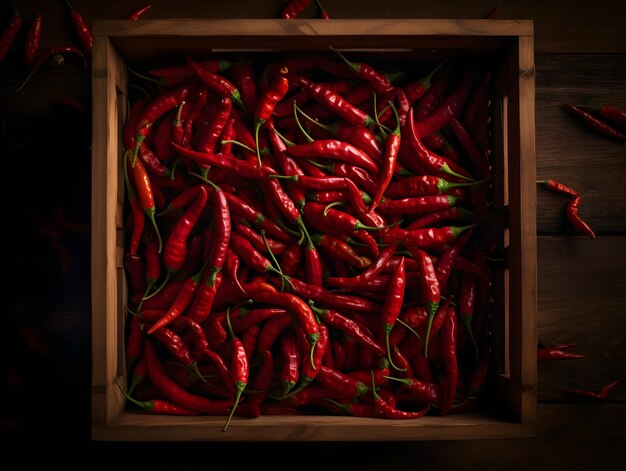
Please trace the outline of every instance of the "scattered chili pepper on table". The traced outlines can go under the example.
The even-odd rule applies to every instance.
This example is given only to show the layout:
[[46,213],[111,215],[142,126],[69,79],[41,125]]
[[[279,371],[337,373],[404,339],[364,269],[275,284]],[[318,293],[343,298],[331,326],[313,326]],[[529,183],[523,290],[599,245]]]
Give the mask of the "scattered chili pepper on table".
[[582,107],[574,105],[569,103],[565,103],[565,109],[575,117],[582,125],[596,133],[610,138],[620,142],[626,142],[626,134],[625,134],[617,129],[611,124],[600,119]]

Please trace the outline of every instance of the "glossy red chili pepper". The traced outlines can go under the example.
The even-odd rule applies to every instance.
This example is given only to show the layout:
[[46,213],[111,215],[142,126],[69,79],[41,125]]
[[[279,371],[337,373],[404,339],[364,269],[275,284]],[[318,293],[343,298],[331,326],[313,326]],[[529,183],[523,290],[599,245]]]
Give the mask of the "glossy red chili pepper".
[[[255,249],[261,252],[269,253],[268,246],[272,253],[276,255],[282,254],[290,247],[286,243],[266,237],[264,242],[263,236],[252,228],[245,224],[237,224],[236,231],[248,239]],[[284,269],[282,262],[280,267]],[[267,241],[267,246],[265,244]]]
[[383,159],[382,169],[378,178],[376,191],[373,196],[369,208],[370,212],[377,208],[382,199],[384,194],[394,175],[398,158],[401,141],[401,123],[396,108],[390,103],[396,118],[396,127],[394,131],[387,135],[385,142],[385,150],[383,155]]
[[240,257],[241,261],[260,273],[273,273],[280,277],[283,283],[288,282],[289,279],[278,268],[273,265],[271,260],[266,257],[253,247],[249,240],[237,232],[232,232],[230,239],[230,245],[233,251]]
[[414,175],[395,180],[388,187],[386,191],[385,196],[392,199],[451,193],[456,196],[460,196],[464,193],[458,189],[475,185],[479,182],[452,182],[437,175]]
[[376,123],[373,118],[364,111],[348,102],[331,88],[320,83],[317,83],[302,76],[291,73],[288,73],[289,80],[301,86],[308,91],[312,98],[320,104],[344,119],[354,125],[364,125],[368,127]]
[[294,388],[299,378],[300,354],[298,349],[295,335],[292,329],[287,329],[280,337],[279,341],[280,343],[280,360],[281,364],[279,374],[280,381],[283,388],[282,395],[285,396]]
[[410,108],[407,120],[407,137],[405,140],[410,148],[419,159],[418,165],[422,167],[429,173],[434,175],[443,174],[464,180],[473,180],[464,168],[452,161],[448,161],[443,157],[431,151],[424,145],[417,133],[414,125],[413,116],[413,108]]
[[582,200],[580,196],[575,196],[568,202],[566,208],[565,213],[568,220],[572,225],[574,227],[584,233],[590,238],[595,239],[596,235],[592,229],[580,216],[578,212]]
[[285,19],[290,19],[297,18],[302,12],[311,2],[311,0],[290,0],[282,10],[280,18]]
[[259,165],[261,165],[260,149],[258,144],[259,140],[259,130],[272,116],[275,108],[279,102],[283,99],[289,90],[289,80],[286,75],[287,71],[285,68],[278,76],[274,78],[270,85],[262,94],[259,99],[253,115],[253,123],[257,153],[257,157],[259,161]]
[[223,76],[204,67],[199,63],[194,61],[187,53],[185,59],[187,63],[192,69],[195,75],[212,90],[222,98],[228,98],[239,105],[243,109],[245,109],[239,90],[235,86],[235,85]]
[[439,406],[441,403],[442,395],[439,384],[426,381],[419,380],[415,378],[401,378],[389,377],[388,379],[402,383],[403,385],[415,400],[422,404],[426,404]]
[[380,252],[378,256],[365,270],[354,276],[346,278],[334,277],[330,277],[325,280],[326,285],[343,288],[354,288],[364,286],[368,284],[372,280],[383,270],[397,248],[398,243],[394,243],[383,248]]
[[0,63],[2,63],[22,26],[23,20],[17,9],[15,7],[12,2],[10,2],[13,10],[13,13],[9,22],[9,23],[2,32],[2,36],[0,36]]
[[578,395],[593,399],[605,399],[612,390],[618,385],[620,381],[616,380],[604,386],[598,391],[591,391],[575,388],[569,388],[568,391],[569,393]]
[[356,269],[363,269],[370,265],[373,262],[368,258],[357,254],[352,247],[343,240],[330,234],[316,233],[311,236],[312,241],[327,254],[334,258],[338,258],[344,261]]
[[139,144],[139,150],[138,154],[144,165],[149,172],[156,177],[166,178],[170,177],[171,173],[170,169],[162,162],[148,145],[144,141]]
[[215,166],[226,169],[238,175],[243,178],[250,179],[261,179],[268,175],[277,173],[270,167],[265,166],[259,167],[257,163],[237,158],[231,154],[217,154],[208,152],[206,153],[196,151],[192,149],[183,147],[176,144],[172,143],[174,150],[191,159],[201,164]]
[[328,47],[337,54],[342,61],[346,63],[353,73],[358,77],[368,82],[376,94],[383,95],[391,92],[395,89],[385,74],[379,72],[370,64],[362,62],[354,62],[349,60],[336,48],[332,46]]
[[558,181],[551,179],[544,180],[538,180],[537,183],[551,190],[556,192],[565,194],[574,197],[578,196],[578,192],[574,189]]
[[189,416],[198,415],[198,412],[180,406],[167,400],[159,399],[153,399],[145,401],[139,401],[126,394],[127,399],[138,406],[151,415],[166,415]]
[[454,240],[464,231],[476,225],[475,223],[467,226],[455,226],[427,227],[409,230],[396,228],[392,229],[387,233],[381,236],[382,241],[386,243],[398,242],[403,246],[408,248],[415,247],[423,249],[438,248]]
[[195,149],[200,152],[208,152],[212,153],[216,152],[216,147],[223,132],[224,127],[229,119],[232,108],[232,100],[227,97],[223,97],[212,114],[205,127],[205,131],[202,136]]
[[402,87],[408,101],[412,105],[423,97],[426,92],[431,88],[433,76],[447,63],[447,60],[441,62],[426,75]]
[[226,319],[230,338],[229,345],[231,360],[231,370],[235,387],[235,401],[227,420],[222,429],[223,432],[226,432],[230,422],[239,403],[243,392],[247,386],[249,378],[249,363],[243,343],[234,333],[230,323],[229,310],[227,310]]
[[385,416],[384,417],[391,419],[416,419],[425,415],[430,411],[430,406],[428,403],[421,411],[403,411],[392,406],[383,399],[376,391],[374,386],[371,388],[374,400],[374,408]]
[[76,32],[83,48],[85,53],[91,56],[92,52],[92,34],[83,17],[78,11],[74,9],[69,0],[66,0],[66,3],[70,11],[70,16]]
[[592,130],[596,133],[610,138],[620,142],[626,142],[626,134],[622,133],[611,124],[598,118],[588,111],[581,107],[566,103],[564,108],[588,129]]
[[421,138],[439,130],[448,124],[451,117],[458,116],[478,76],[478,71],[474,68],[470,68],[464,75],[461,81],[456,87],[442,102],[433,112],[426,117],[418,120],[415,124],[415,131],[417,136]]
[[585,357],[585,355],[566,351],[564,350],[577,345],[574,343],[569,344],[564,344],[555,346],[545,347],[539,347],[537,350],[537,361],[539,362],[551,360],[580,359]]
[[432,325],[436,313],[437,313],[441,299],[441,287],[437,278],[434,264],[431,256],[425,251],[418,248],[411,249],[411,254],[420,265],[420,272],[422,280],[421,285],[422,299],[422,303],[426,308],[429,315],[425,338],[424,348],[425,356],[428,357],[428,348]]
[[24,65],[30,67],[39,48],[40,42],[43,16],[41,12],[38,12],[32,22],[27,33],[26,43],[24,51]]
[[149,10],[152,8],[152,4],[148,4],[138,9],[131,13],[128,17],[128,19],[135,21],[136,21],[145,14]]
[[475,229],[471,228],[460,235],[454,243],[448,245],[437,259],[435,263],[435,273],[441,287],[445,289],[449,279],[455,266],[455,263],[458,259],[462,251],[469,242]]
[[313,305],[312,301],[308,304],[310,304],[316,315],[325,323],[335,328],[340,330],[354,339],[360,345],[381,355],[385,355],[385,350],[371,337],[366,332],[362,330],[358,323],[334,309],[326,308],[319,308]]
[[131,160],[131,166],[133,166],[136,159],[139,148],[139,144],[147,137],[148,133],[156,121],[162,116],[170,110],[178,106],[187,99],[192,90],[192,84],[184,84],[161,94],[148,103],[143,110],[138,120],[135,130],[135,146]]
[[[158,252],[161,253],[162,243],[161,237],[155,218],[156,209],[153,189],[151,180],[143,164],[139,158],[131,169],[136,190],[141,207],[150,220],[158,242]],[[130,165],[127,152],[124,152],[123,165]]]
[[327,388],[344,397],[349,398],[354,398],[363,395],[372,389],[361,381],[351,377],[344,373],[321,365],[317,374],[316,379],[317,381]]
[[381,171],[375,161],[366,153],[348,142],[335,139],[323,139],[307,143],[298,144],[288,147],[287,152],[290,156],[300,159],[309,159],[313,160],[324,159],[330,159],[337,160],[360,167],[374,175],[378,175]]
[[126,192],[127,199],[131,208],[132,214],[132,231],[127,253],[132,254],[137,254],[145,226],[145,215],[137,194],[130,181],[128,174],[128,166],[123,164],[123,170]]
[[410,197],[392,200],[390,199],[384,201],[378,206],[379,210],[382,214],[397,215],[411,215],[427,213],[449,209],[457,205],[458,197],[448,194],[436,194],[434,195],[427,195],[414,197]]
[[385,338],[386,349],[388,358],[391,366],[397,370],[401,369],[393,363],[389,339],[390,334],[403,307],[406,284],[406,275],[404,257],[402,257],[392,275],[381,313],[381,318],[382,326]]
[[195,201],[188,207],[183,215],[179,218],[174,226],[171,230],[165,242],[162,255],[164,264],[169,273],[175,273],[181,269],[187,257],[188,246],[187,241],[189,235],[198,221],[208,199],[206,188],[202,185],[197,185],[192,189],[196,195]]
[[224,409],[230,408],[233,404],[233,400],[229,399],[225,400],[213,400],[206,397],[191,393],[174,382],[167,374],[159,358],[151,340],[146,339],[144,347],[146,352],[146,359],[150,378],[157,388],[172,402],[178,405],[200,413],[211,414],[221,414]]

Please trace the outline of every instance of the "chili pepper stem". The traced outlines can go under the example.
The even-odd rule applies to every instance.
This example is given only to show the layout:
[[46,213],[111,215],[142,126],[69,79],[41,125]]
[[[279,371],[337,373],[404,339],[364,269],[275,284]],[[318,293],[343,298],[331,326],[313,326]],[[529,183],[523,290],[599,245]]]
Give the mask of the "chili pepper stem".
[[235,140],[229,140],[221,140],[220,143],[223,144],[234,144],[239,146],[247,150],[252,153],[257,153],[258,155],[258,152],[253,149],[245,144],[239,141]]
[[421,337],[418,332],[405,322],[398,318],[397,317],[396,321],[408,330],[414,335],[416,336],[419,341],[424,345],[424,341]]
[[255,129],[255,137],[256,153],[258,161],[259,167],[262,167],[262,163],[261,158],[259,147],[259,135],[260,127],[262,126],[263,122],[261,121],[256,124]]

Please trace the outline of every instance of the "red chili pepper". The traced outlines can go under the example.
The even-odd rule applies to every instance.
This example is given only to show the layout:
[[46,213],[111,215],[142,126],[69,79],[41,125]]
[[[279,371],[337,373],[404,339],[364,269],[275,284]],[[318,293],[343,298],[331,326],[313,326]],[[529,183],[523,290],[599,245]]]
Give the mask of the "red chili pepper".
[[367,153],[347,142],[334,139],[323,139],[308,143],[298,144],[288,147],[287,152],[290,156],[302,159],[310,159],[314,160],[321,159],[330,159],[339,160],[355,166],[361,167],[374,175],[378,175],[380,171],[378,166]]
[[261,163],[260,151],[258,143],[259,141],[259,130],[273,115],[274,109],[277,105],[285,96],[289,90],[289,81],[286,75],[287,70],[283,70],[272,82],[270,87],[265,90],[261,96],[254,111],[253,122],[258,161],[260,167]]
[[442,359],[444,367],[447,388],[444,396],[445,398],[440,408],[441,414],[444,415],[448,413],[452,407],[455,396],[458,383],[459,368],[457,362],[457,313],[455,307],[450,304],[446,318],[443,323],[441,330],[441,339]]
[[351,377],[344,373],[321,365],[320,370],[315,379],[324,386],[346,398],[352,398],[363,395],[372,389],[361,381]]
[[502,8],[502,5],[498,5],[495,7],[486,14],[483,18],[488,19],[492,19],[496,18],[499,14]]
[[614,125],[626,129],[626,114],[623,110],[613,106],[601,106],[592,110],[596,115],[603,119],[612,123]]
[[92,52],[92,34],[83,17],[78,11],[74,9],[69,0],[66,0],[66,4],[70,10],[70,16],[76,32],[83,48],[85,53],[91,56]]
[[368,127],[376,123],[366,112],[343,99],[340,94],[336,93],[332,88],[319,83],[314,82],[300,75],[289,73],[288,78],[295,83],[303,87],[307,90],[313,99],[326,108],[354,125],[364,125]]
[[395,171],[401,142],[401,136],[400,129],[401,123],[395,106],[390,102],[391,106],[396,118],[396,128],[392,133],[388,134],[385,143],[385,149],[383,157],[383,167],[377,182],[377,187],[376,191],[372,197],[372,200],[369,206],[369,212],[373,211],[380,203],[387,188],[391,181]]
[[441,402],[442,395],[438,384],[426,381],[422,381],[415,378],[397,378],[389,376],[388,379],[401,382],[414,399],[423,404],[432,404],[438,406]]
[[299,377],[300,354],[298,349],[295,335],[292,329],[287,329],[280,337],[280,353],[281,365],[279,375],[280,382],[283,388],[282,395],[285,396],[293,389],[298,381]]
[[612,390],[621,382],[617,380],[604,386],[598,391],[591,391],[574,388],[567,389],[570,393],[594,399],[605,399]]
[[427,213],[449,209],[457,204],[458,197],[448,194],[438,194],[434,195],[428,195],[404,198],[392,200],[390,199],[383,201],[379,206],[379,211],[384,214],[395,215],[411,215]]
[[560,345],[548,347],[539,347],[537,350],[537,360],[538,362],[557,359],[559,360],[572,359],[577,359],[584,358],[586,355],[570,352],[566,352],[565,349],[572,347],[576,345],[575,343]]
[[243,343],[234,333],[230,323],[229,308],[226,313],[226,319],[230,338],[229,345],[231,357],[231,370],[235,387],[235,401],[225,424],[221,430],[225,433],[229,424],[240,401],[243,392],[248,384],[249,374],[249,367],[248,358]]
[[547,179],[545,180],[538,180],[537,183],[553,191],[565,194],[574,197],[578,196],[578,192],[574,189],[558,181],[551,179]]
[[466,331],[469,336],[475,351],[474,359],[477,359],[479,354],[479,348],[475,338],[472,326],[472,321],[476,307],[476,302],[477,278],[472,274],[464,272],[461,276],[458,298],[458,316]]
[[413,256],[420,265],[420,272],[422,279],[421,285],[422,295],[422,302],[429,314],[425,338],[424,348],[425,356],[428,357],[428,348],[431,332],[433,320],[438,310],[441,299],[441,288],[437,278],[434,264],[431,256],[422,249],[416,248],[410,251]]
[[38,12],[36,15],[32,23],[31,24],[27,34],[25,50],[24,51],[24,64],[28,67],[30,67],[39,48],[41,36],[42,22],[42,13]]
[[[232,100],[227,97],[221,99],[217,107],[213,112],[205,127],[205,131],[202,136],[196,147],[196,151],[215,153],[217,145],[223,132],[225,126],[230,117],[232,106]],[[204,170],[202,175],[206,176]]]
[[10,47],[14,41],[23,24],[23,21],[21,16],[15,7],[12,2],[10,2],[13,10],[13,13],[8,25],[4,29],[1,37],[0,38],[0,63],[2,63],[8,52]]
[[487,153],[481,151],[468,130],[456,117],[450,117],[449,124],[462,146],[469,160],[474,175],[481,179],[483,179],[489,176],[491,172],[491,164],[490,164]]
[[[162,245],[161,237],[155,218],[156,209],[151,180],[143,164],[139,158],[135,164],[135,166],[131,168],[133,179],[141,207],[150,220],[158,242],[158,252],[160,253]],[[123,165],[130,165],[127,152],[125,152]]]
[[[371,389],[374,399],[374,407],[387,418],[394,419],[416,419],[421,417],[430,411],[430,405],[427,404],[425,408],[419,411],[402,411],[392,406],[383,399],[376,391],[375,385],[373,385]],[[372,374],[372,382],[373,380],[373,372]]]
[[228,79],[204,67],[199,63],[193,61],[189,55],[185,55],[185,58],[188,65],[191,66],[196,76],[222,98],[228,98],[240,106],[245,109],[239,90]]
[[381,319],[383,331],[384,331],[387,354],[390,364],[395,370],[401,369],[393,363],[389,339],[390,334],[402,309],[406,286],[406,275],[404,257],[402,257],[392,275],[381,313]]
[[443,157],[436,154],[428,149],[422,142],[416,131],[415,124],[413,117],[413,107],[410,108],[407,120],[408,135],[406,141],[409,147],[419,159],[419,165],[424,167],[430,173],[435,175],[442,173],[463,180],[473,180],[467,173],[467,171],[453,162],[447,160]]
[[431,88],[433,76],[448,62],[445,60],[440,63],[430,71],[427,75],[416,80],[402,87],[408,101],[412,105],[423,97],[426,92]]
[[348,60],[339,50],[332,46],[328,47],[336,53],[343,62],[345,62],[356,76],[367,81],[371,85],[374,92],[380,95],[386,94],[391,92],[395,89],[387,77],[383,74],[379,72],[369,64],[361,62],[353,62]]
[[421,138],[439,130],[449,123],[450,118],[458,116],[472,87],[477,78],[478,74],[476,68],[471,68],[466,72],[461,81],[456,87],[431,114],[415,123],[415,131],[417,136]]
[[290,0],[287,4],[282,10],[280,18],[285,19],[290,19],[297,18],[300,14],[311,2],[311,0]]
[[568,203],[566,207],[566,216],[569,222],[577,229],[581,231],[590,237],[590,238],[595,239],[596,235],[589,225],[582,219],[578,213],[579,208],[581,203],[581,196],[576,196],[571,199]]
[[138,9],[132,13],[128,16],[128,19],[135,21],[136,21],[142,16],[150,9],[152,8],[152,4],[147,4],[147,5],[143,7]]
[[150,378],[157,388],[172,402],[178,405],[200,413],[211,414],[221,414],[224,409],[230,408],[233,404],[233,400],[229,399],[225,400],[213,400],[206,397],[191,393],[174,382],[167,374],[159,358],[151,340],[146,339],[144,347],[146,354],[146,361]]
[[460,235],[454,243],[448,245],[437,259],[435,263],[435,272],[441,288],[446,286],[461,252],[468,243],[474,231],[472,228]]
[[339,238],[328,234],[316,233],[311,236],[312,241],[321,249],[333,258],[338,258],[346,262],[351,266],[357,269],[363,269],[370,265],[373,262],[368,258],[357,254],[351,246]]
[[136,159],[139,148],[139,144],[147,137],[148,133],[155,122],[162,116],[170,110],[178,106],[187,99],[192,90],[192,85],[188,84],[184,84],[158,96],[145,106],[138,120],[135,130],[135,146],[131,160],[131,166],[133,166]]
[[354,276],[345,278],[337,277],[330,277],[325,280],[327,285],[342,288],[355,288],[365,286],[379,274],[385,267],[395,251],[397,247],[397,242],[383,248],[376,259],[365,270]]
[[601,120],[588,111],[581,107],[566,103],[564,108],[569,112],[585,126],[596,133],[602,135],[606,136],[620,142],[626,142],[626,135],[607,122]]
[[181,269],[187,257],[188,246],[187,241],[189,235],[198,221],[208,199],[206,188],[202,185],[196,185],[190,189],[196,196],[195,200],[178,220],[175,225],[171,230],[165,242],[163,250],[163,261],[165,266],[169,273],[173,274]]

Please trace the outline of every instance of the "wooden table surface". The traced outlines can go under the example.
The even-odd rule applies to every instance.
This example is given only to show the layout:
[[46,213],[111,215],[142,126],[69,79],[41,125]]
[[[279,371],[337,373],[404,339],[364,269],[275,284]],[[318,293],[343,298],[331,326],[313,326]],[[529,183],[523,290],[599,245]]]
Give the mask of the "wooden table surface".
[[[502,0],[499,19],[532,19],[535,25],[537,178],[559,180],[578,190],[583,200],[580,213],[598,235],[594,240],[574,231],[563,217],[564,198],[538,188],[537,222],[538,238],[538,343],[549,345],[576,343],[572,350],[586,355],[582,360],[540,363],[538,374],[538,436],[532,439],[370,444],[174,444],[157,446],[164,462],[191,463],[201,452],[207,462],[255,464],[257,459],[272,459],[281,467],[350,463],[353,469],[432,469],[436,466],[469,469],[500,467],[551,469],[597,469],[626,459],[626,235],[626,145],[582,130],[563,109],[564,102],[590,106],[611,105],[626,109],[626,1]],[[2,116],[2,185],[5,219],[1,245],[6,307],[3,345],[0,349],[1,386],[0,419],[2,444],[24,463],[34,458],[40,445],[49,443],[59,459],[72,449],[78,455],[116,464],[121,456],[133,456],[137,465],[155,451],[150,444],[89,443],[90,321],[89,232],[76,231],[56,246],[32,225],[51,217],[55,207],[64,207],[67,217],[88,225],[90,190],[90,75],[70,59],[63,67],[41,69],[20,92],[14,91],[26,76],[21,47],[13,48],[0,67],[0,109]],[[476,1],[322,0],[332,18],[481,18],[498,4],[485,0]],[[145,18],[277,18],[285,0],[253,1],[155,0]],[[37,12],[43,12],[42,45],[74,41],[64,1],[12,0],[26,22],[18,42],[23,45],[25,31]],[[146,3],[137,0],[97,2],[71,1],[87,20],[123,18]],[[567,387],[595,390],[615,380],[622,381],[605,401],[590,404],[576,403],[566,392]],[[29,349],[24,325],[42,329],[47,337],[49,353]],[[0,24],[7,22],[12,10],[5,0],[0,9]],[[317,11],[310,7],[302,16],[313,18]],[[67,432],[60,436],[57,428],[63,424]]]

